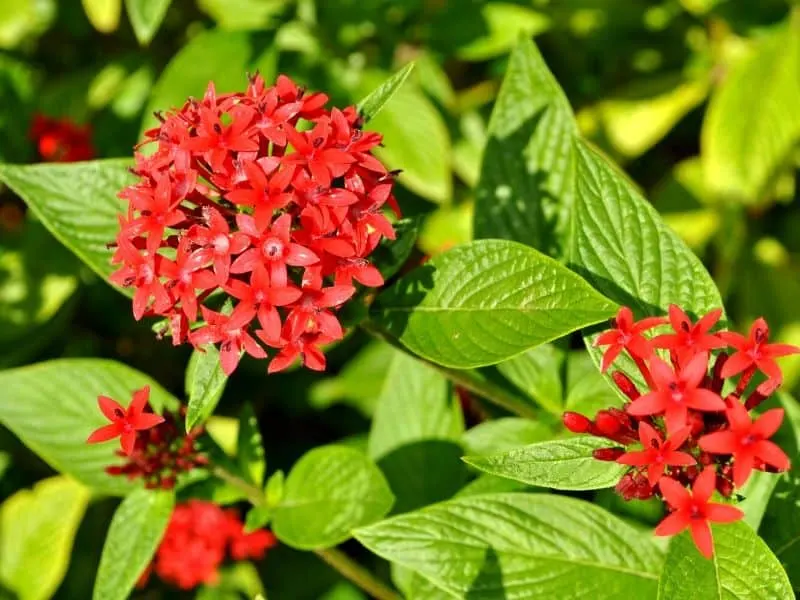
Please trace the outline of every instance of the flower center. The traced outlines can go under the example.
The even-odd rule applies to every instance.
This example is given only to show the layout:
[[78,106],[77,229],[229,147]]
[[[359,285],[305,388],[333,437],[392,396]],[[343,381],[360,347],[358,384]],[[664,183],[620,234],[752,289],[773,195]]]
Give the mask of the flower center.
[[740,441],[741,445],[746,446],[750,446],[760,440],[757,435],[749,434],[742,437]]
[[124,433],[130,433],[134,431],[132,424],[126,421],[122,424],[122,429]]
[[682,402],[684,397],[684,393],[681,386],[676,382],[671,382],[668,387],[671,394],[671,398],[673,402],[680,403]]
[[229,251],[230,247],[230,240],[228,236],[224,234],[219,234],[215,236],[212,243],[214,248],[215,253],[220,254],[225,254]]
[[270,237],[263,242],[262,249],[263,254],[267,259],[274,260],[281,258],[284,252],[284,245],[282,241],[275,237]]
[[692,504],[689,511],[689,515],[691,519],[699,520],[705,518],[705,513],[702,507],[696,504]]

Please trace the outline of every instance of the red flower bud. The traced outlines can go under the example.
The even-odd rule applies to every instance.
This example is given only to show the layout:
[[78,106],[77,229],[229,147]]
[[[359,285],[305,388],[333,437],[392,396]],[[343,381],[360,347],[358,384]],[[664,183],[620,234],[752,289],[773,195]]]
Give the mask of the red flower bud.
[[590,429],[593,423],[586,417],[578,413],[568,411],[563,413],[562,420],[565,427],[573,433],[587,433]]
[[623,394],[627,396],[631,400],[635,400],[640,397],[640,393],[630,378],[620,371],[616,371],[611,375],[614,382]]
[[614,461],[618,458],[624,454],[624,449],[616,447],[605,448],[595,449],[592,454],[595,459],[603,461]]

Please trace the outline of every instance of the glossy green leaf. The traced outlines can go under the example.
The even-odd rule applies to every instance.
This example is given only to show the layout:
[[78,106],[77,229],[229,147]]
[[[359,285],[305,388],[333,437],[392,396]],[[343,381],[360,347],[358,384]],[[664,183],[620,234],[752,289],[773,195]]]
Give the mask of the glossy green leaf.
[[272,508],[266,505],[252,506],[246,514],[244,529],[245,533],[249,533],[258,530],[267,526],[272,518]]
[[570,498],[550,495],[508,493],[460,498],[396,517],[356,531],[356,538],[374,553],[420,574],[436,586],[459,598],[500,598],[507,597],[549,600],[556,598],[591,598],[595,600],[624,600],[655,597],[662,557],[654,545],[635,530],[609,513],[586,502]]
[[780,475],[776,473],[770,473],[762,471],[753,471],[744,486],[736,492],[742,499],[737,506],[745,513],[744,520],[753,530],[758,531],[771,497],[780,479]]
[[396,499],[394,511],[403,512],[449,498],[465,483],[467,474],[460,457],[463,453],[458,441],[465,427],[461,408],[444,376],[433,368],[403,352],[395,350],[377,403],[368,441],[368,454],[376,461],[386,477]]
[[797,99],[800,94],[800,14],[796,11],[788,22],[771,34],[763,36],[754,53],[733,65],[710,103],[701,134],[701,153],[706,181],[709,189],[719,199],[753,204],[758,202],[778,169],[788,162],[792,150],[800,139],[800,114],[797,110]]
[[241,470],[246,475],[250,482],[260,487],[263,483],[266,469],[266,462],[262,439],[258,422],[251,403],[245,403],[240,416],[237,443],[237,457]]
[[490,455],[505,452],[523,446],[547,440],[553,438],[553,432],[548,426],[540,422],[516,417],[504,417],[483,422],[469,429],[463,436],[464,445],[468,453],[474,455]]
[[[392,98],[368,124],[366,128],[383,134],[383,146],[374,150],[375,155],[390,169],[402,169],[398,181],[415,193],[432,202],[441,203],[448,202],[452,197],[451,146],[449,133],[440,112],[418,87],[410,83],[396,88]],[[383,74],[365,77],[359,89],[360,94],[369,92],[383,82]]]
[[542,407],[553,414],[560,415],[563,410],[564,393],[563,389],[562,378],[566,356],[562,350],[551,344],[545,344],[525,352],[509,360],[498,364],[497,368],[500,373]]
[[182,47],[165,68],[155,85],[148,105],[145,110],[142,132],[159,123],[151,113],[181,107],[189,97],[201,98],[210,81],[214,81],[217,93],[244,91],[247,82],[246,73],[258,70],[268,84],[272,82],[276,69],[274,52],[270,49],[264,50],[247,33],[210,30],[198,34]]
[[122,0],[82,0],[82,4],[84,8],[87,18],[95,29],[102,33],[112,33],[118,28],[121,12],[122,4]]
[[610,381],[600,373],[591,357],[586,352],[578,351],[568,352],[567,361],[566,396],[564,409],[592,416],[599,410],[608,408],[613,406],[620,407],[622,402],[617,390]]
[[175,504],[175,492],[160,490],[156,491],[140,489],[127,496],[117,509],[111,522],[104,545],[95,583],[93,600],[126,600],[137,581],[153,557],[165,531]]
[[213,413],[223,393],[228,379],[222,370],[219,357],[219,352],[215,345],[209,344],[201,350],[193,350],[186,372],[185,388],[188,401],[186,420],[186,426],[187,432],[197,425],[203,424]]
[[770,498],[759,529],[759,533],[775,554],[779,561],[783,564],[795,590],[800,590],[800,472],[797,468],[800,455],[795,455],[793,462],[793,469],[779,476],[779,480]]
[[390,488],[377,466],[358,450],[340,446],[323,446],[314,449],[304,455],[293,468],[286,479],[283,497],[273,514],[273,531],[283,543],[298,549],[315,549],[332,547],[349,538],[354,528],[376,521],[388,512],[394,501]]
[[628,467],[612,462],[595,460],[592,455],[593,450],[614,445],[605,439],[586,436],[540,442],[502,453],[486,456],[466,456],[463,460],[474,467],[486,473],[511,479],[531,485],[563,490],[583,490],[600,489],[615,486]]
[[134,391],[148,385],[151,389],[151,405],[158,411],[164,406],[177,407],[177,401],[157,383],[145,375],[126,366],[112,361],[97,359],[60,359],[0,372],[0,423],[9,429],[27,446],[55,469],[72,476],[100,493],[116,495],[126,494],[138,486],[124,478],[107,476],[104,468],[119,461],[113,452],[120,446],[118,441],[87,445],[86,440],[92,431],[108,423],[97,406],[97,396],[108,395],[127,407]]
[[74,539],[89,500],[89,489],[66,477],[60,476],[39,481],[31,490],[20,490],[5,501],[0,508],[0,583],[15,593],[18,600],[46,600],[52,597],[64,577],[70,561]]
[[568,229],[568,213],[573,198],[573,140],[577,133],[577,127],[568,101],[533,42],[526,40],[521,42],[514,51],[489,123],[489,140],[485,149],[480,179],[477,187],[474,223],[475,238],[503,238],[525,243],[555,257],[563,257],[566,251],[564,239]]
[[689,598],[724,600],[755,600],[790,599],[794,596],[787,576],[779,562],[766,545],[747,524],[738,522],[724,525],[712,525],[715,553],[711,560],[706,559],[697,551],[687,531],[672,540],[659,584],[658,600],[682,600]]
[[517,43],[520,38],[534,36],[547,30],[550,25],[550,19],[543,14],[526,7],[515,4],[500,2],[484,4],[481,8],[481,13],[486,29],[486,34],[476,38],[457,50],[456,55],[463,60],[476,61],[483,61],[506,53]]
[[521,244],[500,240],[480,240],[453,249],[433,259],[402,278],[377,299],[375,317],[378,322],[410,350],[431,361],[450,367],[465,368],[489,365],[508,359],[528,349],[608,318],[615,310],[615,305],[592,289],[586,282],[554,260]]
[[258,571],[254,564],[248,561],[241,561],[229,566],[219,569],[219,581],[214,585],[206,585],[200,588],[194,600],[240,600],[244,598],[255,600],[266,600],[265,590]]
[[395,73],[376,88],[365,98],[357,104],[358,111],[365,121],[369,121],[377,115],[401,87],[414,69],[415,64],[411,62]]
[[137,39],[142,46],[148,45],[155,35],[163,20],[169,7],[171,0],[125,0],[125,6],[132,26]]
[[123,212],[123,204],[117,197],[118,192],[135,179],[127,170],[132,164],[130,160],[112,159],[65,164],[14,165],[0,164],[0,180],[22,198],[48,230],[63,244],[78,256],[93,270],[105,279],[116,269],[109,263],[113,252],[107,245],[115,240],[119,228],[118,215]]

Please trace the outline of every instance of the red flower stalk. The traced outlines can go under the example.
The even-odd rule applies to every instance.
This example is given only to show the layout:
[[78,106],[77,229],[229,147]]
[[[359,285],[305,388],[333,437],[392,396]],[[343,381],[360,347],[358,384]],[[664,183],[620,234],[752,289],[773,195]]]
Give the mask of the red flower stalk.
[[[397,208],[392,192],[394,176],[370,152],[382,142],[380,134],[362,131],[356,108],[326,109],[327,95],[306,93],[282,75],[271,88],[256,74],[244,93],[218,94],[211,83],[201,101],[188,100],[183,107],[159,116],[162,124],[146,133],[146,143],[156,144],[155,152],[147,157],[137,154],[134,172],[140,179],[119,194],[128,204],[128,211],[121,219],[112,262],[120,266],[110,279],[122,287],[134,287],[134,318],[157,315],[167,320],[175,345],[187,340],[194,345],[220,344],[226,374],[235,370],[243,351],[257,358],[271,358],[269,372],[285,369],[298,358],[309,368],[322,369],[326,363],[320,347],[344,337],[336,312],[356,292],[354,285],[380,287],[384,279],[369,257],[383,239],[394,239],[394,231],[383,207]],[[216,311],[226,298],[234,308],[228,316]]]
[[228,555],[235,561],[251,559],[261,560],[267,551],[278,543],[275,536],[267,530],[259,530],[248,534],[244,533],[244,526],[235,511],[223,509],[213,503],[197,500],[192,500],[176,506],[154,558],[139,580],[138,587],[145,587],[152,571],[163,581],[184,590],[190,590],[202,584],[215,584],[219,577],[218,569]]
[[113,465],[106,468],[108,474],[114,476],[126,476],[129,480],[142,479],[147,489],[173,489],[179,476],[194,469],[207,465],[208,460],[197,447],[197,439],[203,432],[203,427],[198,427],[186,434],[183,427],[187,407],[183,405],[177,413],[166,412],[163,422],[145,431],[137,431],[133,449],[129,455],[118,450],[117,455],[126,459],[122,465]]
[[79,125],[67,118],[58,119],[39,114],[35,114],[33,120],[29,134],[35,143],[40,159],[45,162],[73,162],[92,159],[95,153],[91,140],[91,125]]
[[661,536],[671,536],[689,528],[695,544],[703,556],[710,559],[713,554],[713,542],[709,522],[727,523],[739,520],[745,515],[741,510],[733,506],[709,502],[716,486],[716,475],[713,468],[706,468],[696,479],[690,493],[682,484],[671,478],[661,478],[659,486],[664,499],[673,510],[655,529],[655,534]]
[[92,432],[87,441],[89,443],[100,443],[119,437],[123,454],[129,456],[133,453],[137,432],[153,428],[165,420],[159,415],[144,411],[148,403],[150,391],[149,385],[145,387],[135,392],[127,409],[123,408],[119,403],[109,397],[103,396],[98,396],[98,404],[101,411],[111,424],[99,428]]
[[[692,323],[683,310],[673,305],[669,311],[674,334],[664,334],[648,340],[643,334],[653,326],[652,318],[635,323],[629,310],[621,309],[613,330],[599,337],[610,346],[605,355],[615,357],[625,351],[633,359],[649,389],[640,391],[629,375],[619,370],[612,373],[612,380],[626,400],[622,410],[614,407],[599,411],[593,419],[573,412],[564,412],[563,423],[569,431],[605,438],[619,445],[593,451],[597,460],[614,460],[629,467],[615,488],[625,500],[660,497],[675,510],[656,531],[660,535],[671,535],[689,526],[701,553],[707,556],[712,552],[708,521],[736,520],[740,514],[736,509],[707,503],[715,487],[725,498],[744,486],[753,469],[772,472],[787,470],[790,465],[787,455],[769,439],[778,429],[783,417],[782,409],[773,409],[754,419],[748,413],[774,392],[782,377],[774,359],[800,350],[784,344],[768,344],[768,328],[762,318],[754,322],[749,338],[725,331],[709,333],[721,317],[721,310],[715,310]],[[769,378],[745,399],[739,398],[756,369],[764,372]],[[726,384],[738,375],[735,389],[724,401],[719,395]],[[669,350],[672,367],[657,354],[659,350]],[[726,347],[729,343],[738,351],[731,356]]]

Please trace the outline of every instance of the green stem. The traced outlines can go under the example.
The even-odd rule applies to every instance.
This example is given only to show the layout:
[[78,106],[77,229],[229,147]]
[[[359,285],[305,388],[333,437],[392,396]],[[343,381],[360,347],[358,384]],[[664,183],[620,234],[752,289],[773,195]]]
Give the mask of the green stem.
[[[429,365],[455,384],[508,411],[521,417],[532,419],[536,419],[538,414],[535,408],[521,400],[501,386],[489,380],[473,369],[457,369],[443,366],[415,355],[420,360]],[[363,330],[374,337],[386,342],[403,352],[409,352],[384,330],[372,322],[366,320],[359,325]]]
[[[348,580],[377,600],[401,600],[400,596],[369,571],[350,558],[347,554],[335,548],[313,550],[314,553]],[[262,490],[219,466],[215,466],[212,471],[213,475],[242,491],[254,506],[260,506],[265,503],[266,499]]]
[[402,600],[400,596],[371,573],[353,560],[345,553],[335,548],[314,550],[316,555],[350,581],[356,585],[372,597],[378,600]]

